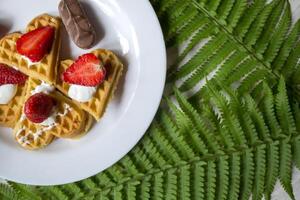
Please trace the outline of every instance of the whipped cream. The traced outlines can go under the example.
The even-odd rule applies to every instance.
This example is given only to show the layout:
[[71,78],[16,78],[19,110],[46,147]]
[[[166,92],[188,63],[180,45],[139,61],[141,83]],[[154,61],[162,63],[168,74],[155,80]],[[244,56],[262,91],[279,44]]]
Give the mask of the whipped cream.
[[68,96],[73,99],[79,102],[88,102],[94,95],[97,89],[97,87],[90,87],[78,85],[71,85],[68,92]]
[[45,120],[41,123],[39,124],[42,126],[49,126],[56,125],[56,118],[55,114],[53,114],[50,116]]
[[41,63],[39,62],[33,62],[28,58],[27,57],[22,55],[21,58],[24,58],[22,59],[26,60],[27,64],[28,64],[29,68],[34,65]]
[[39,85],[33,90],[31,92],[32,95],[42,92],[48,94],[54,91],[55,88],[52,86],[48,84],[43,81],[41,81],[43,82]]
[[[68,114],[72,109],[71,106],[65,103],[64,106],[64,112],[62,113],[58,112],[55,110],[51,116],[41,123],[39,125],[44,126],[35,132],[29,131],[26,135],[19,137],[22,132],[25,131],[25,127],[20,128],[16,134],[16,137],[19,143],[23,146],[25,146],[30,145],[29,138],[30,133],[33,136],[34,140],[35,141],[41,137],[45,132],[50,130],[54,128],[54,127],[58,125],[56,122],[56,118],[59,116],[63,117],[64,116]],[[23,113],[21,116],[20,121],[24,121],[26,118],[25,114]]]
[[17,87],[19,86],[12,84],[4,84],[6,85],[1,85],[0,88],[0,104],[8,104],[13,98],[16,95],[17,91]]

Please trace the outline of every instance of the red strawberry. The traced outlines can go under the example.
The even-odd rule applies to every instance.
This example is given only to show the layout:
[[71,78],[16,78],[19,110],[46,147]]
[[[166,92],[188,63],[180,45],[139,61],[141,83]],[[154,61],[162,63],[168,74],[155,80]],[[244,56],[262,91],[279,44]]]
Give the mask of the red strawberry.
[[36,123],[41,123],[47,119],[51,114],[52,110],[55,105],[55,100],[50,96],[43,93],[37,93],[29,98],[25,103],[24,112],[26,116],[31,122]]
[[45,26],[32,31],[25,34],[20,37],[17,41],[17,49],[18,53],[27,57],[33,62],[37,62],[41,60],[50,50],[51,49],[54,38],[55,32],[55,28],[54,28],[50,26]]
[[94,54],[90,53],[80,56],[62,75],[62,80],[68,83],[73,84],[87,86],[96,86],[100,84],[105,80],[106,72],[106,71],[102,63]]
[[20,72],[4,64],[1,64],[0,62],[0,85],[9,84],[17,84],[21,85],[25,84],[26,80],[27,80],[27,76]]

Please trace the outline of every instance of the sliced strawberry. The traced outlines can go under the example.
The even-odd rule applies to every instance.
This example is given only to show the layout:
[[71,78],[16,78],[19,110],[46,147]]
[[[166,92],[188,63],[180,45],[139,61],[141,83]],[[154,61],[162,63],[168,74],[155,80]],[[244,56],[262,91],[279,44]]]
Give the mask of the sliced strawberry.
[[24,112],[26,116],[31,122],[36,123],[41,123],[47,119],[50,116],[54,106],[55,106],[55,100],[50,96],[46,94],[42,93],[37,93],[29,98],[25,103]]
[[26,80],[27,80],[27,76],[11,67],[7,66],[8,65],[2,64],[0,62],[0,85],[9,84],[16,84],[21,85],[25,84]]
[[55,32],[55,28],[54,28],[50,26],[46,26],[34,30],[23,35],[18,39],[16,44],[18,53],[25,56],[31,60],[33,62],[37,62],[41,60],[50,50],[52,46],[54,39]]
[[62,75],[62,80],[68,83],[73,84],[85,86],[96,86],[100,84],[105,80],[106,72],[106,71],[102,63],[94,54],[90,53],[80,56]]

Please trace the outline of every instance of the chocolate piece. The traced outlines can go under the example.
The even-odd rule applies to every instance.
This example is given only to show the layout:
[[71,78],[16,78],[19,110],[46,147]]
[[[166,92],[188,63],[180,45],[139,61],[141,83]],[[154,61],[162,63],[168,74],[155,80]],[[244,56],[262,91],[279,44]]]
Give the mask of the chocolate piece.
[[69,35],[72,39],[75,44],[79,47],[85,49],[91,48],[95,42],[96,37],[96,33],[94,28],[88,19],[86,13],[80,4],[78,0],[62,0],[59,5],[59,9],[60,15]]

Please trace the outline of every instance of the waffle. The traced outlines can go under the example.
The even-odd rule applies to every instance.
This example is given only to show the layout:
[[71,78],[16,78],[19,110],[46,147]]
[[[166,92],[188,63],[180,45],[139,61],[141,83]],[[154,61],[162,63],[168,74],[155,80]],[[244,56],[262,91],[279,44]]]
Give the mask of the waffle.
[[21,110],[23,102],[27,84],[26,84],[22,86],[20,85],[16,87],[18,87],[17,92],[15,96],[8,104],[2,105],[0,103],[0,126],[8,127],[12,128],[16,125],[15,124],[19,118],[21,113]]
[[[51,143],[55,137],[64,138],[71,138],[76,137],[80,135],[88,130],[90,125],[85,123],[88,121],[88,116],[76,103],[69,99],[65,97],[58,91],[55,90],[48,94],[55,99],[57,103],[56,108],[56,124],[55,126],[49,127],[42,126],[38,124],[33,123],[27,119],[23,113],[17,123],[14,129],[14,134],[17,141],[21,146],[25,148],[30,150],[39,149],[44,147]],[[31,78],[28,81],[28,86],[26,92],[25,99],[28,99],[32,94],[31,92],[39,85],[43,82],[42,81]]]
[[16,41],[21,37],[21,33],[12,33],[5,36],[0,40],[0,62],[8,65],[17,67],[21,71],[29,76],[39,79],[43,80],[51,84],[55,83],[57,67],[59,60],[59,55],[61,42],[60,31],[60,26],[61,22],[59,18],[56,18],[46,14],[44,14],[37,17],[30,22],[27,27],[26,32],[34,30],[40,27],[49,25],[55,27],[56,30],[55,37],[51,50],[41,61],[35,64],[33,63],[30,64],[27,58],[17,53],[16,46]]
[[[81,107],[90,114],[91,114],[98,122],[104,113],[108,103],[111,98],[112,98],[113,94],[123,70],[123,65],[116,55],[112,51],[105,50],[99,49],[101,50],[96,50],[92,52],[94,54],[103,61],[105,68],[106,66],[107,73],[106,80],[99,86],[97,91],[93,98],[89,102],[83,103],[78,102]],[[68,91],[70,87],[69,83],[64,82],[59,78],[57,78],[56,86],[63,94],[68,95]],[[58,71],[58,77],[71,65],[75,62],[71,60],[63,60],[60,64]]]

